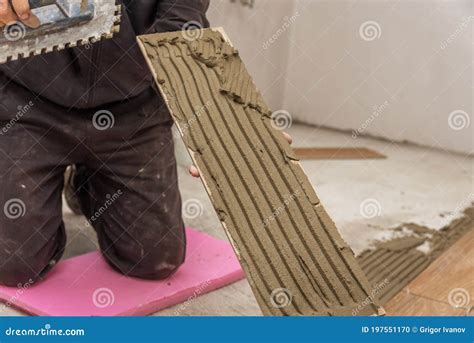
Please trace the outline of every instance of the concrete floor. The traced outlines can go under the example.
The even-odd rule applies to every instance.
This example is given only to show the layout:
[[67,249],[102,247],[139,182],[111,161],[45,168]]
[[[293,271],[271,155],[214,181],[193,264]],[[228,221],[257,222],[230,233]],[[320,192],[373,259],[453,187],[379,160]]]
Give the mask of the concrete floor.
[[[352,138],[351,134],[301,125],[295,125],[287,131],[294,137],[294,146],[309,147],[367,147],[387,155],[387,160],[335,160],[303,161],[302,163],[322,202],[340,230],[344,238],[357,254],[371,245],[375,240],[393,238],[393,229],[403,223],[414,222],[437,230],[458,216],[474,199],[474,170],[473,158],[444,151],[404,144],[397,144],[370,138]],[[178,310],[180,315],[261,315],[248,283],[244,280],[193,300],[183,309]],[[184,200],[197,199],[203,205],[203,215],[194,219],[185,218],[187,224],[222,239],[226,238],[201,182],[189,176],[187,172],[188,158],[181,144],[177,144],[181,192]],[[84,218],[72,215],[66,207],[64,215],[68,231],[68,245],[65,257],[74,256],[98,249],[93,231],[86,226]],[[177,315],[176,307],[161,311],[155,315]],[[14,309],[7,309],[2,315],[23,315]]]

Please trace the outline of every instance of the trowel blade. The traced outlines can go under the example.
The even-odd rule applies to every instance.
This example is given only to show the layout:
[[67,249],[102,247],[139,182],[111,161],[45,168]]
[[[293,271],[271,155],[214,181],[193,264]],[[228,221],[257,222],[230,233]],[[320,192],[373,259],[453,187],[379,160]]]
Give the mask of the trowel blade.
[[[0,64],[6,62],[59,50],[80,45],[87,45],[105,39],[110,38],[119,30],[120,14],[120,5],[116,5],[116,0],[93,0],[93,6],[89,6],[89,12],[84,11],[82,16],[77,16],[72,20],[63,19],[58,17],[55,24],[45,23],[37,29],[33,30],[28,29],[24,24],[20,23],[5,26],[0,32]],[[75,2],[80,2],[83,0],[63,0],[63,2],[70,2],[71,6]]]

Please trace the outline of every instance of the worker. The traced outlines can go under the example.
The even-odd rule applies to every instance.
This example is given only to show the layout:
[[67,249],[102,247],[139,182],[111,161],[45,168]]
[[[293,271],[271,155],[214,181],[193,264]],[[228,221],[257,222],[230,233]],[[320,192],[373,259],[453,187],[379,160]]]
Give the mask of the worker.
[[[62,215],[62,194],[63,186],[70,207],[82,213],[96,232],[102,255],[112,268],[128,276],[149,279],[163,279],[173,274],[185,260],[186,239],[181,212],[181,204],[171,128],[172,120],[163,100],[154,88],[153,78],[136,43],[136,35],[179,30],[188,23],[205,28],[209,24],[205,14],[210,0],[121,0],[122,14],[120,31],[113,39],[0,65],[0,284],[11,286],[42,280],[62,256],[66,246],[66,233]],[[0,27],[19,21],[28,27],[32,17],[27,0],[0,0]],[[189,173],[199,178],[198,169],[191,167]],[[72,165],[72,171],[64,181],[65,170]]]

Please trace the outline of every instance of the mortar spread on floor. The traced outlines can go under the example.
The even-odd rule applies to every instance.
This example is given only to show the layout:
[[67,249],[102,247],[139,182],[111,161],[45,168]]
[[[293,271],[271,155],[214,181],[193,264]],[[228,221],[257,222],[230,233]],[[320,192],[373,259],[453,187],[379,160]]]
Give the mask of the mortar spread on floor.
[[218,31],[207,29],[194,32],[200,36],[192,40],[186,32],[156,34],[139,37],[139,43],[151,67],[158,85],[198,169],[217,213],[233,245],[263,313],[267,315],[352,315],[355,308],[360,315],[379,314],[380,308],[369,299],[370,286],[352,251],[342,238],[320,202],[296,158],[281,132],[272,127],[271,112],[256,88],[237,52]]
[[357,258],[382,304],[386,303],[404,288],[429,265],[432,261],[438,257],[467,232],[474,228],[474,205],[464,210],[464,215],[440,230],[434,230],[415,224],[405,224],[395,228],[394,232],[403,233],[407,235],[386,241],[376,243],[374,248],[363,251]]

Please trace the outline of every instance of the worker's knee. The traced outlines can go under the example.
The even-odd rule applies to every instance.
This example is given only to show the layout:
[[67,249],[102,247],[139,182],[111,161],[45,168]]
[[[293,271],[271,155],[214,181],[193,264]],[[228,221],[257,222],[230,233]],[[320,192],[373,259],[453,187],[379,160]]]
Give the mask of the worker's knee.
[[[0,221],[0,284],[8,286],[16,286],[25,284],[35,282],[45,274],[60,258],[66,242],[65,230],[60,217],[52,215],[48,218],[44,215],[37,214],[31,211],[29,217],[20,218],[13,224],[9,221],[4,219]],[[22,218],[25,222],[20,222]]]
[[113,254],[110,250],[104,252],[107,260],[122,273],[132,277],[155,280],[159,280],[168,278],[176,272],[184,262],[185,258],[185,242],[181,243],[176,240],[175,244],[166,246],[158,246],[151,244],[148,246],[141,245],[135,248],[140,250],[140,254],[130,254],[130,250],[121,252],[115,251]]
[[140,260],[132,270],[130,274],[137,277],[156,280],[165,279],[175,273],[184,262],[185,258],[185,248],[184,244],[180,244],[173,247],[169,247],[165,249],[160,249],[156,247],[145,247],[144,252],[144,258]]
[[1,260],[0,265],[0,284],[11,287],[22,287],[28,284],[33,284],[39,277],[40,272],[48,266],[49,261],[41,262],[36,260],[14,255],[7,256],[1,252],[0,256]]
[[148,277],[152,279],[159,280],[165,279],[169,277],[175,273],[181,266],[184,262],[184,257],[179,260],[170,260],[172,261],[165,260],[156,260],[156,263],[149,268],[145,267],[143,277],[146,278]]

